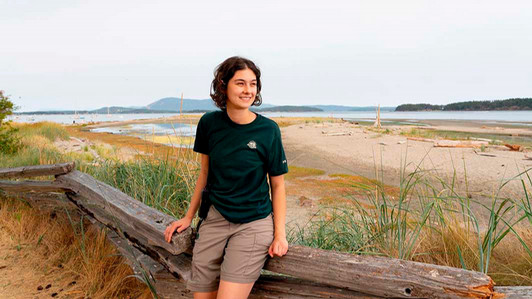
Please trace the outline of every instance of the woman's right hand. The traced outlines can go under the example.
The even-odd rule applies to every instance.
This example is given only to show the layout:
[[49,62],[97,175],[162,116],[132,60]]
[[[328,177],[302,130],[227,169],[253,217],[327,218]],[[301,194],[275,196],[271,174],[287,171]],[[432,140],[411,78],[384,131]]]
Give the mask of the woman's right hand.
[[190,226],[190,225],[192,221],[193,220],[186,217],[179,220],[173,222],[169,225],[167,227],[164,234],[165,238],[165,240],[169,243],[171,243],[171,239],[173,234],[177,229],[177,233],[180,233]]

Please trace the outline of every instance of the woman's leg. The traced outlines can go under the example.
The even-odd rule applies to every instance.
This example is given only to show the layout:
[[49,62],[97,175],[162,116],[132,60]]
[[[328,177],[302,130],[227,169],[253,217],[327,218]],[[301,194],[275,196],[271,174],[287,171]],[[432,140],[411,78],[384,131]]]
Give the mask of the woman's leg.
[[212,291],[214,292],[195,292],[194,295],[194,299],[216,299],[217,297],[217,291]]
[[254,284],[255,283],[237,283],[221,280],[220,279],[220,283],[218,292],[217,299],[244,299],[248,298],[250,292]]

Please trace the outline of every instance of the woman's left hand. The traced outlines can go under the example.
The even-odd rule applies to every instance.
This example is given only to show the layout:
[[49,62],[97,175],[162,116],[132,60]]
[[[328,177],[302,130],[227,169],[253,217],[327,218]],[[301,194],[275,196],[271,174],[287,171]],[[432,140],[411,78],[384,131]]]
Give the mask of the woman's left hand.
[[272,243],[269,248],[268,252],[271,258],[272,257],[277,256],[281,257],[287,253],[288,249],[288,243],[285,237],[275,237]]

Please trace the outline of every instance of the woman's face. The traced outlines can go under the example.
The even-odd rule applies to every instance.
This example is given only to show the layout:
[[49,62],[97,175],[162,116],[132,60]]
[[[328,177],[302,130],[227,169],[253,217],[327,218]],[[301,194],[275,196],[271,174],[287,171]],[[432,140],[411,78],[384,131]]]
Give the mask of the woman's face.
[[230,109],[249,109],[249,108],[255,100],[256,95],[257,91],[257,82],[256,77],[254,73],[251,69],[244,69],[235,72],[234,76],[231,78],[227,84],[227,108]]

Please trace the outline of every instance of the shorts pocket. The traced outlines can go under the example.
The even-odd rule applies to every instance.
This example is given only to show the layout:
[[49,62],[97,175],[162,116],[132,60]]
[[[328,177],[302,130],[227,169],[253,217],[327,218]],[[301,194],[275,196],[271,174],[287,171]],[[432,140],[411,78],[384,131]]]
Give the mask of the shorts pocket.
[[269,247],[273,241],[274,237],[274,227],[273,220],[271,214],[270,215],[263,219],[258,220],[256,224],[255,243],[258,247],[262,246],[266,246]]
[[273,231],[270,232],[267,232],[257,233],[255,237],[255,243],[257,248],[264,247],[270,248],[268,247],[272,244],[274,237]]

